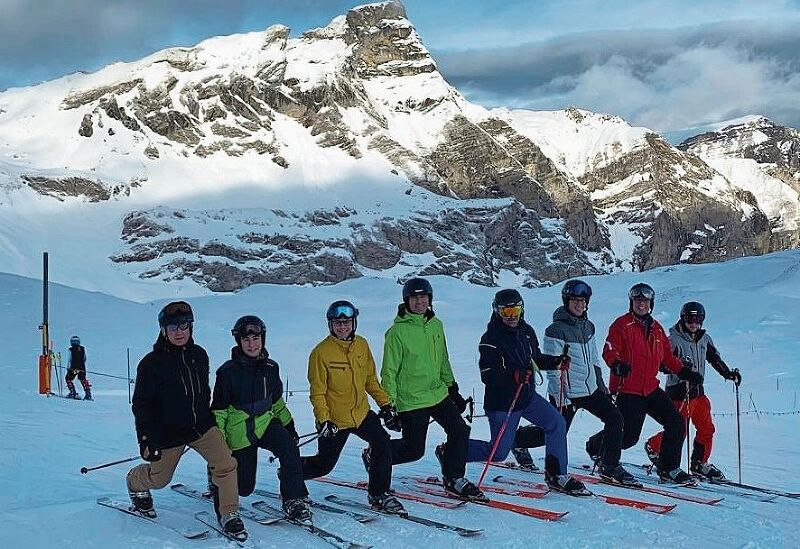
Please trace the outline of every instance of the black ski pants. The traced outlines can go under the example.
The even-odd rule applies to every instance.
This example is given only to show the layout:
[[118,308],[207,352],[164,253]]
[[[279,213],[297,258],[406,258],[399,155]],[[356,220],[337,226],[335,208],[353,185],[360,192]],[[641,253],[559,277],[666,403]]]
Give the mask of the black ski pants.
[[295,440],[277,419],[273,419],[268,425],[262,437],[253,445],[231,452],[238,464],[238,490],[240,496],[250,496],[256,487],[257,457],[258,448],[263,448],[271,452],[278,458],[280,465],[278,472],[281,496],[284,500],[302,498],[308,495],[303,476],[298,448]]
[[389,435],[382,426],[378,417],[371,409],[360,425],[353,429],[342,429],[332,436],[318,439],[318,453],[313,456],[305,456],[301,458],[304,479],[311,479],[326,475],[331,472],[336,464],[350,434],[354,434],[369,444],[369,480],[368,491],[371,495],[378,496],[389,490],[391,482],[391,458],[390,439]]
[[671,471],[680,466],[680,455],[685,429],[683,419],[664,390],[658,388],[647,396],[621,393],[617,396],[616,405],[622,414],[624,425],[622,443],[622,448],[626,449],[632,447],[638,442],[646,415],[651,417],[664,427],[664,433],[659,458],[661,469],[667,471]]
[[442,466],[442,475],[449,479],[457,479],[465,476],[466,464],[470,429],[460,414],[454,402],[448,396],[434,406],[399,413],[402,429],[402,439],[391,439],[392,461],[394,465],[416,461],[424,455],[429,422],[432,417],[444,430],[446,434],[446,442]]

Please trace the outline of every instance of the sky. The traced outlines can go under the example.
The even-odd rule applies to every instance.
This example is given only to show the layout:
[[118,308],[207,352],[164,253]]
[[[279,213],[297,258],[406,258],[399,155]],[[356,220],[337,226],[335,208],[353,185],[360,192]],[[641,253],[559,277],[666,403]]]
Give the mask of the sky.
[[[473,101],[486,106],[552,110],[574,105],[594,111],[608,112],[663,133],[680,132],[748,114],[762,114],[785,126],[800,127],[800,0],[637,1],[541,0],[486,2],[479,0],[405,1],[406,10],[447,80]],[[0,0],[0,89],[29,85],[76,71],[94,71],[114,61],[132,61],[165,47],[193,45],[208,37],[263,29],[277,22],[291,27],[293,37],[308,29],[322,26],[359,3],[338,0],[137,0]]]

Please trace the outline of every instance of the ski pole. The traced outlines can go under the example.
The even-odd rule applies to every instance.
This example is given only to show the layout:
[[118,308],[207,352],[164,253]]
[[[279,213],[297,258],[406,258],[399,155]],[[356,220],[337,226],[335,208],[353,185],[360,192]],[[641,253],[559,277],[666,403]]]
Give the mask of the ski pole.
[[741,485],[742,480],[741,467],[741,441],[740,418],[740,408],[739,385],[738,383],[735,383],[736,408],[737,438],[738,467],[738,481]]
[[[317,432],[312,433],[299,437],[302,438],[311,436],[308,440],[297,445],[298,449],[318,439],[320,436]],[[271,463],[278,459],[276,456],[270,456],[268,459],[269,463]],[[312,437],[311,435],[316,435]]]
[[[566,396],[567,374],[567,370],[561,369],[560,372],[560,381],[559,404],[559,411],[563,416],[564,410],[564,403]],[[563,365],[564,360],[568,359],[569,344],[565,343],[563,349],[561,356],[561,365]]]
[[124,459],[103,464],[98,466],[86,467],[81,467],[80,472],[81,474],[85,474],[90,471],[96,470],[123,463],[129,462],[140,459],[142,458],[138,455],[128,458]]
[[298,437],[300,441],[301,440],[310,436],[316,435],[319,434],[315,431],[311,432],[303,435],[301,435]]
[[524,385],[521,382],[518,386],[511,404],[499,431],[479,479],[477,486],[479,490],[489,466],[495,454],[504,433],[508,425],[512,413]]

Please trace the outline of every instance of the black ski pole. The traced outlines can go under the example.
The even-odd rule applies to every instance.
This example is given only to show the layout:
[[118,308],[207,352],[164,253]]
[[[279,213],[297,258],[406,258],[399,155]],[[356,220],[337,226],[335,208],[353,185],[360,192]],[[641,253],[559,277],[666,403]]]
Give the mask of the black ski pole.
[[81,474],[85,474],[90,471],[96,470],[123,463],[129,462],[140,459],[142,458],[138,455],[128,458],[124,459],[107,463],[101,465],[89,467],[81,467],[80,472]]
[[737,431],[737,442],[738,464],[738,481],[741,485],[742,480],[741,467],[741,441],[740,418],[740,405],[739,388],[739,384],[735,382],[736,409]]
[[[297,445],[298,449],[318,439],[320,436],[319,434],[315,432],[311,434],[316,435],[303,442]],[[271,463],[278,459],[276,456],[272,456],[268,458],[269,463]],[[303,435],[306,436],[310,436],[308,435]]]

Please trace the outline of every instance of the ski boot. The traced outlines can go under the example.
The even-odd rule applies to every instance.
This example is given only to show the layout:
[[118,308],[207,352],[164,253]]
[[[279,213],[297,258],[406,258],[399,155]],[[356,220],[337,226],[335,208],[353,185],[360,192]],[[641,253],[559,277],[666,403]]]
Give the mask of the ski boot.
[[662,482],[677,484],[694,484],[695,482],[691,475],[690,475],[678,467],[669,471],[662,469],[657,470],[659,478]]
[[378,496],[368,495],[368,501],[371,506],[376,509],[387,513],[406,516],[408,514],[401,502],[389,491],[387,491]]
[[223,532],[226,536],[239,542],[243,542],[247,540],[248,534],[237,510],[219,517],[219,523]]
[[633,487],[642,487],[642,484],[631,474],[625,470],[623,466],[618,464],[617,466],[611,466],[601,465],[599,469],[600,476],[605,479],[609,480],[622,486]]
[[466,500],[477,501],[488,501],[488,499],[480,489],[466,478],[450,479],[444,476],[443,481],[445,491],[455,496]]
[[135,491],[129,490],[129,495],[132,505],[131,510],[150,518],[154,518],[157,516],[153,506],[153,502],[151,493],[149,490],[139,491]]
[[72,387],[69,392],[66,396],[65,398],[79,400],[80,398],[77,393],[77,392],[74,387]]
[[574,496],[590,496],[592,493],[587,490],[582,482],[567,474],[559,475],[552,475],[545,473],[545,479],[547,484],[552,490]]
[[93,399],[90,387],[85,390],[84,400],[90,401],[94,400]]
[[539,469],[534,462],[528,448],[512,448],[511,452],[515,459],[520,469],[533,472],[539,471]]
[[283,501],[283,509],[289,520],[305,526],[309,526],[313,525],[312,520],[312,515],[307,500],[304,498],[296,498]]
[[693,462],[691,466],[690,471],[696,475],[711,481],[719,480],[722,481],[727,480],[722,471],[712,464],[707,462],[705,463]]

